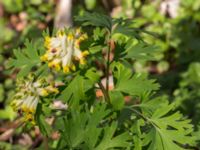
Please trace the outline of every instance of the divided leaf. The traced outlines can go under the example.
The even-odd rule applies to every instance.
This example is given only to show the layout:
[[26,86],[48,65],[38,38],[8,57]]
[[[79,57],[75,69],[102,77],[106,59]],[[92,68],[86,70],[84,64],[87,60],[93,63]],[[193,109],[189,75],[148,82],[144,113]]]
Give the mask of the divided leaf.
[[155,83],[155,80],[151,79],[146,79],[148,78],[144,75],[138,74],[133,74],[131,70],[127,68],[125,68],[125,66],[119,63],[114,63],[112,67],[113,69],[113,73],[116,80],[116,85],[115,90],[116,90],[129,94],[133,96],[140,96],[144,93],[151,92],[159,89],[159,84]]
[[118,91],[111,91],[109,92],[110,100],[111,104],[114,109],[117,110],[121,110],[124,106],[125,102],[124,97],[122,93]]
[[112,21],[110,17],[102,14],[95,13],[91,13],[85,12],[84,15],[80,16],[76,16],[75,19],[76,21],[80,21],[85,23],[82,25],[90,25],[100,27],[105,27],[111,31],[112,27]]
[[128,36],[133,37],[140,41],[144,41],[143,40],[140,34],[138,34],[140,33],[135,30],[131,28],[129,28],[124,24],[122,25],[117,25],[113,32],[113,36],[114,35],[118,33]]
[[174,105],[172,104],[166,104],[166,105],[162,107],[157,109],[148,120],[152,125],[153,126],[151,130],[146,134],[144,134],[143,145],[143,146],[147,146],[148,144],[148,150],[169,150],[167,149],[185,150],[188,145],[193,146],[195,143],[195,137],[191,136],[191,135],[193,131],[193,127],[190,123],[191,121],[187,119],[184,119],[182,115],[178,112],[173,113],[168,115],[169,111],[170,113],[174,107]]
[[120,147],[126,147],[129,145],[127,141],[130,138],[127,132],[118,135],[118,133],[116,136],[117,123],[113,123],[109,126],[106,125],[101,122],[104,122],[106,117],[110,112],[107,108],[106,110],[106,105],[104,104],[98,104],[92,108],[92,112],[86,109],[86,112],[81,112],[77,110],[73,110],[71,114],[71,118],[67,118],[65,117],[63,121],[63,125],[60,129],[62,133],[63,138],[62,138],[65,142],[66,143],[65,147],[75,148],[80,148],[84,150],[107,150],[111,148]]
[[156,60],[155,55],[159,53],[159,50],[157,46],[153,45],[148,45],[142,42],[140,42],[136,44],[134,44],[133,40],[129,40],[127,43],[125,49],[127,50],[123,53],[125,53],[124,58],[130,58],[134,60],[146,60],[144,61]]
[[39,50],[37,46],[37,43],[33,44],[33,43],[27,40],[25,43],[25,48],[21,50],[22,49],[16,49],[14,50],[14,54],[16,58],[10,60],[9,65],[11,67],[19,68],[20,70],[19,74],[18,72],[18,77],[22,77],[27,75],[31,70],[33,67],[37,66],[40,62],[40,57],[41,49]]
[[87,71],[85,75],[90,81],[94,84],[98,82],[100,78],[100,76],[96,69],[94,68],[92,68],[88,70]]
[[104,129],[104,134],[103,138],[100,143],[94,150],[107,150],[111,148],[120,147],[129,147],[129,143],[127,142],[129,139],[129,134],[126,132],[119,134],[121,135],[114,136],[115,133],[117,128],[117,123],[115,122],[110,125],[112,126],[106,127]]
[[143,40],[143,36],[142,38],[141,33],[144,33],[150,35],[154,37],[158,37],[158,35],[156,33],[150,32],[140,28],[134,28],[133,26],[135,22],[134,21],[129,19],[116,18],[112,20],[114,25],[113,34],[113,35],[117,33],[120,33],[130,37],[133,37],[140,41],[144,42]]
[[78,105],[80,100],[82,100],[86,98],[85,92],[90,88],[90,86],[91,80],[89,83],[89,79],[84,79],[82,76],[78,75],[68,84],[68,85],[61,93],[57,99],[59,99],[65,102],[67,102],[71,105],[77,106]]

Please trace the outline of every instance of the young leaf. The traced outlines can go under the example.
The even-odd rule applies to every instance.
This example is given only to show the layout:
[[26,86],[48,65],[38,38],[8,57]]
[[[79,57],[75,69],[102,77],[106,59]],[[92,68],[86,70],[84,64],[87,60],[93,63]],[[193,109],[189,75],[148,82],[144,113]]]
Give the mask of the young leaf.
[[100,76],[95,68],[92,68],[88,70],[85,75],[92,83],[97,83],[99,81],[100,77]]

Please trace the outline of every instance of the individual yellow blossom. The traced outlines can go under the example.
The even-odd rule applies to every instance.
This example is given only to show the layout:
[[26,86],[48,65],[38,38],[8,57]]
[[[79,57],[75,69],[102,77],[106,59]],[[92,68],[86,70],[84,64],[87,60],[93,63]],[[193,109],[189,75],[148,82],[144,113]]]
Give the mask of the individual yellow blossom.
[[56,94],[59,92],[57,88],[56,89],[53,85],[49,85],[47,81],[44,79],[35,80],[35,76],[32,74],[27,77],[23,79],[17,81],[17,88],[16,93],[13,98],[13,100],[11,103],[11,105],[15,111],[21,111],[24,117],[24,121],[28,121],[32,123],[33,124],[35,124],[34,116],[37,108],[37,106],[41,97],[45,97],[49,95],[54,93]]
[[81,51],[80,48],[80,44],[83,40],[87,39],[87,35],[81,33],[81,29],[79,28],[77,29],[69,29],[66,33],[63,31],[62,30],[57,32],[56,36],[52,37],[47,36],[45,39],[44,45],[47,49],[46,53],[42,56],[41,55],[41,60],[45,62],[47,62],[49,67],[56,71],[60,71],[61,70],[65,73],[67,73],[71,71],[75,71],[76,69],[74,62],[76,60],[80,62],[80,64],[84,65],[86,63],[86,59],[84,58],[90,53],[87,51]]

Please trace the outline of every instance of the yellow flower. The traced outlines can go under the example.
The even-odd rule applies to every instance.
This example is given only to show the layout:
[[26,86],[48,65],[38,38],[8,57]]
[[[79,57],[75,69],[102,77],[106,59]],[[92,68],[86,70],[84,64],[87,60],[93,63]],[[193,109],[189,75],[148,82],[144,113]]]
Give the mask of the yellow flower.
[[56,71],[60,71],[61,70],[65,73],[67,73],[71,71],[75,71],[76,69],[76,67],[74,63],[75,60],[79,61],[82,65],[86,63],[86,61],[85,57],[89,54],[88,51],[81,51],[80,48],[80,44],[83,40],[87,39],[87,35],[85,34],[81,34],[81,29],[80,28],[73,30],[74,29],[69,29],[66,34],[64,31],[58,31],[56,35],[57,36],[51,37],[47,36],[46,38],[45,36],[45,40],[44,44],[47,49],[46,53],[41,57],[41,60],[45,62],[47,62],[49,67]]
[[39,91],[39,95],[44,96],[45,97],[49,95],[48,91],[46,89],[42,89]]
[[28,121],[32,123],[33,124],[35,124],[34,117],[37,107],[38,104],[41,97],[45,97],[52,93],[58,94],[57,93],[59,92],[58,89],[53,86],[54,85],[49,85],[47,81],[44,79],[35,80],[35,78],[33,75],[29,75],[29,76],[21,80],[18,80],[17,83],[17,91],[11,103],[11,105],[15,111],[21,111],[24,116],[24,121]]

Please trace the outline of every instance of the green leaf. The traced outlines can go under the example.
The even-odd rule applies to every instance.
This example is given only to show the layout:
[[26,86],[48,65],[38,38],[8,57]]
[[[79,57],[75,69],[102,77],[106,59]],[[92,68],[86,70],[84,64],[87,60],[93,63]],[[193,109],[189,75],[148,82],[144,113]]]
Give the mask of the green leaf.
[[36,113],[35,115],[35,119],[38,126],[42,134],[46,136],[50,136],[52,132],[52,129],[50,125],[46,122],[45,117],[42,111],[42,104],[39,103],[37,107]]
[[95,8],[97,2],[95,1],[97,0],[84,0],[86,7],[88,10],[91,10]]
[[83,16],[76,16],[75,19],[76,21],[80,21],[85,23],[82,25],[90,25],[98,27],[105,27],[111,31],[112,27],[112,21],[110,17],[102,14],[95,13],[91,13],[85,12]]
[[124,53],[124,58],[130,58],[134,60],[146,60],[144,61],[156,60],[155,55],[159,53],[159,50],[157,46],[153,45],[148,45],[142,42],[140,42],[135,45],[133,41],[134,40],[129,40],[127,43],[126,47],[124,48],[126,49]]
[[112,105],[114,109],[119,110],[121,110],[124,106],[125,103],[124,100],[125,102],[123,94],[121,92],[117,91],[110,91],[109,93],[111,105]]
[[127,93],[134,96],[140,96],[144,93],[146,93],[154,91],[159,89],[159,84],[155,83],[155,80],[150,79],[152,80],[147,79],[146,75],[142,74],[135,74],[133,75],[131,70],[127,68],[125,68],[125,66],[120,63],[115,63],[117,62],[113,63],[112,68],[114,76],[114,77],[116,80],[116,85],[115,90],[116,90]]
[[32,69],[34,67],[40,63],[40,59],[39,50],[37,46],[37,43],[33,44],[33,43],[27,40],[25,43],[25,48],[21,50],[20,49],[16,49],[14,50],[14,54],[16,58],[14,59],[10,59],[9,66],[10,67],[19,68],[20,70],[19,74],[18,72],[18,77],[22,77],[27,75]]
[[87,81],[89,80],[88,79],[84,79],[82,76],[78,75],[69,83],[69,84],[61,93],[57,99],[59,99],[63,101],[63,102],[67,102],[70,104],[68,105],[78,106],[80,100],[84,100],[87,96],[86,97],[85,92],[91,88],[90,84],[92,83]]
[[4,6],[6,11],[10,12],[11,13],[15,13],[23,10],[24,5],[23,0],[7,0],[5,1],[1,1],[1,2]]
[[173,104],[167,104],[157,109],[148,120],[153,125],[152,129],[145,135],[144,133],[143,146],[149,145],[147,150],[166,150],[171,149],[182,150],[186,149],[183,147],[188,144],[188,145],[193,146],[195,143],[195,137],[191,136],[191,134],[193,131],[193,125],[190,124],[191,121],[187,119],[184,119],[182,115],[178,112],[168,115],[169,112],[171,112],[174,106]]
[[[157,97],[151,100],[147,99],[149,100],[145,99],[141,100],[141,103],[139,104],[134,105],[141,108],[139,109],[141,109],[143,114],[145,114],[145,116],[152,116],[152,115],[155,111],[156,110],[166,105],[167,103],[168,105],[168,97],[166,96],[161,96]],[[149,98],[148,96],[147,98]]]
[[40,5],[42,2],[42,0],[30,0],[30,3],[34,5]]
[[125,36],[134,37],[138,40],[141,41],[143,41],[142,37],[140,36],[138,32],[137,32],[133,29],[129,28],[128,29],[126,25],[121,26],[123,25],[118,25],[113,32],[112,36],[113,34],[113,36],[118,33],[125,35]]
[[92,54],[98,53],[98,52],[102,51],[102,48],[104,48],[100,45],[95,45],[97,46],[93,46],[89,48],[89,52]]
[[92,107],[90,111],[85,108],[84,108],[82,112],[79,110],[71,110],[69,116],[69,118],[65,117],[64,118],[62,126],[59,128],[62,134],[61,135],[66,147],[74,149],[79,148],[83,149],[84,150],[109,150],[110,148],[121,147],[126,147],[130,144],[126,141],[130,138],[127,132],[119,134],[116,134],[117,124],[118,123],[113,123],[109,126],[110,125],[103,125],[102,123],[110,112],[107,108],[106,110],[106,106],[107,105],[98,103],[93,107]]
[[[187,147],[194,146],[195,144],[196,137],[192,135],[193,133],[193,125],[189,122],[191,122],[191,120],[185,119],[182,114],[179,113],[181,112],[173,112],[173,111],[175,107],[175,103],[173,103],[169,104],[169,103],[166,96],[161,96],[151,100],[149,100],[143,99],[142,103],[140,104],[133,105],[134,112],[147,122],[145,122],[145,124],[139,126],[139,130],[138,137],[142,142],[142,146],[146,148],[148,150],[165,150],[172,149],[183,150],[187,148]],[[138,107],[142,110],[141,114],[137,109],[134,108]],[[132,129],[132,133],[135,133],[135,130],[133,130]],[[131,127],[135,129],[135,125]],[[141,131],[142,135],[140,133]],[[144,129],[146,130],[141,130]]]
[[[96,145],[99,139],[100,134],[101,136],[102,128],[100,128],[100,123],[105,120],[108,115],[109,115],[110,111],[111,110],[106,109],[106,105],[104,104],[98,103],[100,104],[93,105],[95,106],[91,108],[93,109],[90,113],[90,120],[88,117],[88,123],[85,129],[86,129],[85,132],[84,137],[85,135],[85,142],[87,146],[86,147],[90,148],[88,149],[93,149]],[[87,113],[89,113],[88,111]]]
[[111,148],[120,147],[129,147],[129,143],[126,141],[129,140],[129,134],[126,132],[121,134],[114,137],[113,137],[115,132],[117,128],[117,124],[115,123],[111,123],[113,124],[109,127],[104,128],[104,134],[103,138],[101,142],[94,150],[107,150]]
[[[104,40],[106,33],[107,32],[105,28],[100,29],[102,28],[98,27],[96,27],[93,31],[93,38],[95,41],[99,41],[97,40],[102,41],[100,40],[104,41]],[[103,49],[102,48],[102,45],[100,45],[102,44],[98,45],[100,49],[98,49],[99,51]],[[92,53],[93,53],[93,51],[89,51]],[[93,44],[92,46],[94,46]]]
[[87,71],[85,75],[93,84],[98,82],[100,78],[100,75],[95,68],[92,68],[88,70]]
[[10,119],[11,121],[15,119],[14,118],[18,115],[16,113],[10,106],[6,106],[4,109],[0,109],[0,119]]
[[0,141],[0,149],[3,150],[28,150],[29,149],[29,145],[23,145],[23,146],[19,144],[15,144],[7,142]]
[[140,129],[143,124],[143,120],[141,119],[137,119],[139,120],[136,120],[131,128],[132,129],[130,129],[133,134],[133,137],[132,135],[134,146],[134,150],[142,150],[142,142],[141,138],[142,136],[141,129]]

